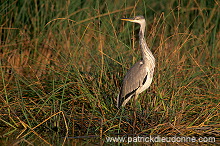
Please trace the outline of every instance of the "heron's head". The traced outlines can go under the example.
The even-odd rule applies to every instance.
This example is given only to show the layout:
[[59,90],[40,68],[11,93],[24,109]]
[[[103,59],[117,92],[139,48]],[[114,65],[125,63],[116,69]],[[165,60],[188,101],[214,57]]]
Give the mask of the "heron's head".
[[136,16],[132,18],[123,18],[120,20],[128,21],[141,24],[145,24],[145,18],[142,16]]

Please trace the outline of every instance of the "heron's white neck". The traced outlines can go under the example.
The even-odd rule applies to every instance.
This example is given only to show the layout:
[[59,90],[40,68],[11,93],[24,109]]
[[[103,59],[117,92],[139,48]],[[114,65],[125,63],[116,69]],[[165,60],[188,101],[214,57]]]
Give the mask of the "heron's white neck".
[[[155,59],[147,44],[144,36],[145,34],[144,35],[146,23],[144,22],[142,23],[140,23],[139,39],[139,41],[142,51],[143,61],[150,62],[153,64],[155,64]],[[152,66],[153,68],[155,67],[153,66]]]

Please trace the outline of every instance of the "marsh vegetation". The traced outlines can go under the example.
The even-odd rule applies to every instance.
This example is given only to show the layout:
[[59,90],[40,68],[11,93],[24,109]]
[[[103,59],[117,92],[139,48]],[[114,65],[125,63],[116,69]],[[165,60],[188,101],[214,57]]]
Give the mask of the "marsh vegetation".
[[[92,136],[101,137],[119,135],[123,136],[130,135],[161,135],[170,136],[174,135],[189,136],[208,136],[219,137],[220,119],[219,111],[220,95],[219,88],[220,30],[220,1],[191,0],[187,1],[157,1],[153,0],[143,1],[69,1],[32,1],[26,0],[12,1],[8,0],[0,4],[1,15],[0,40],[0,105],[1,144],[7,145],[17,138],[19,144],[33,143],[38,140],[43,143],[52,144],[60,137],[69,137]],[[144,15],[147,21],[146,40],[156,59],[156,67],[153,81],[150,88],[139,96],[137,116],[137,123],[133,126],[133,106],[131,101],[122,112],[116,108],[116,98],[124,76],[128,68],[142,58],[138,42],[138,25],[122,22],[119,18],[135,16],[133,15]],[[61,142],[66,140],[61,138]]]

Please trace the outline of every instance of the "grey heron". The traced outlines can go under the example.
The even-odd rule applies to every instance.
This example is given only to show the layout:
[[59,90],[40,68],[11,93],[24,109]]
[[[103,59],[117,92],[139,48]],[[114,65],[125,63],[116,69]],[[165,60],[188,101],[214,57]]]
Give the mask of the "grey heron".
[[144,37],[146,24],[145,18],[142,16],[137,16],[133,18],[124,18],[120,20],[128,21],[140,24],[139,39],[139,41],[142,53],[142,60],[139,61],[132,66],[128,71],[123,81],[121,89],[119,94],[117,98],[117,107],[120,108],[121,106],[125,106],[128,101],[133,97],[135,102],[139,94],[147,89],[150,85],[152,81],[155,65],[155,59],[146,42]]

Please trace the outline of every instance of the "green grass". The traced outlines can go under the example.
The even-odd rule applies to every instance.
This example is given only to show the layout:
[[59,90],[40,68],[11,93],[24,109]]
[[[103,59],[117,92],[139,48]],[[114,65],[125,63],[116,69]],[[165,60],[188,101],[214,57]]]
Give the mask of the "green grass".
[[[1,74],[0,81],[0,119],[2,143],[6,144],[9,140],[16,137],[30,141],[35,137],[46,143],[54,143],[47,134],[56,132],[65,137],[68,130],[68,136],[81,136],[96,135],[101,137],[120,134],[124,135],[129,134],[163,135],[168,136],[174,135],[187,136],[212,136],[219,137],[219,108],[220,98],[219,85],[220,33],[219,29],[220,23],[219,1],[157,1],[117,1],[113,3],[109,1],[100,2],[96,1],[53,2],[49,1],[30,1],[26,0],[14,1],[7,0],[0,5],[1,22],[0,35],[0,70]],[[139,26],[131,23],[119,21],[121,17],[133,17],[135,15],[144,15],[147,20],[146,40],[150,47],[156,59],[156,67],[153,82],[150,88],[139,96],[136,125],[133,125],[134,117],[132,100],[122,111],[115,107],[116,99],[120,86],[128,68],[142,57],[138,41],[138,32]]]

